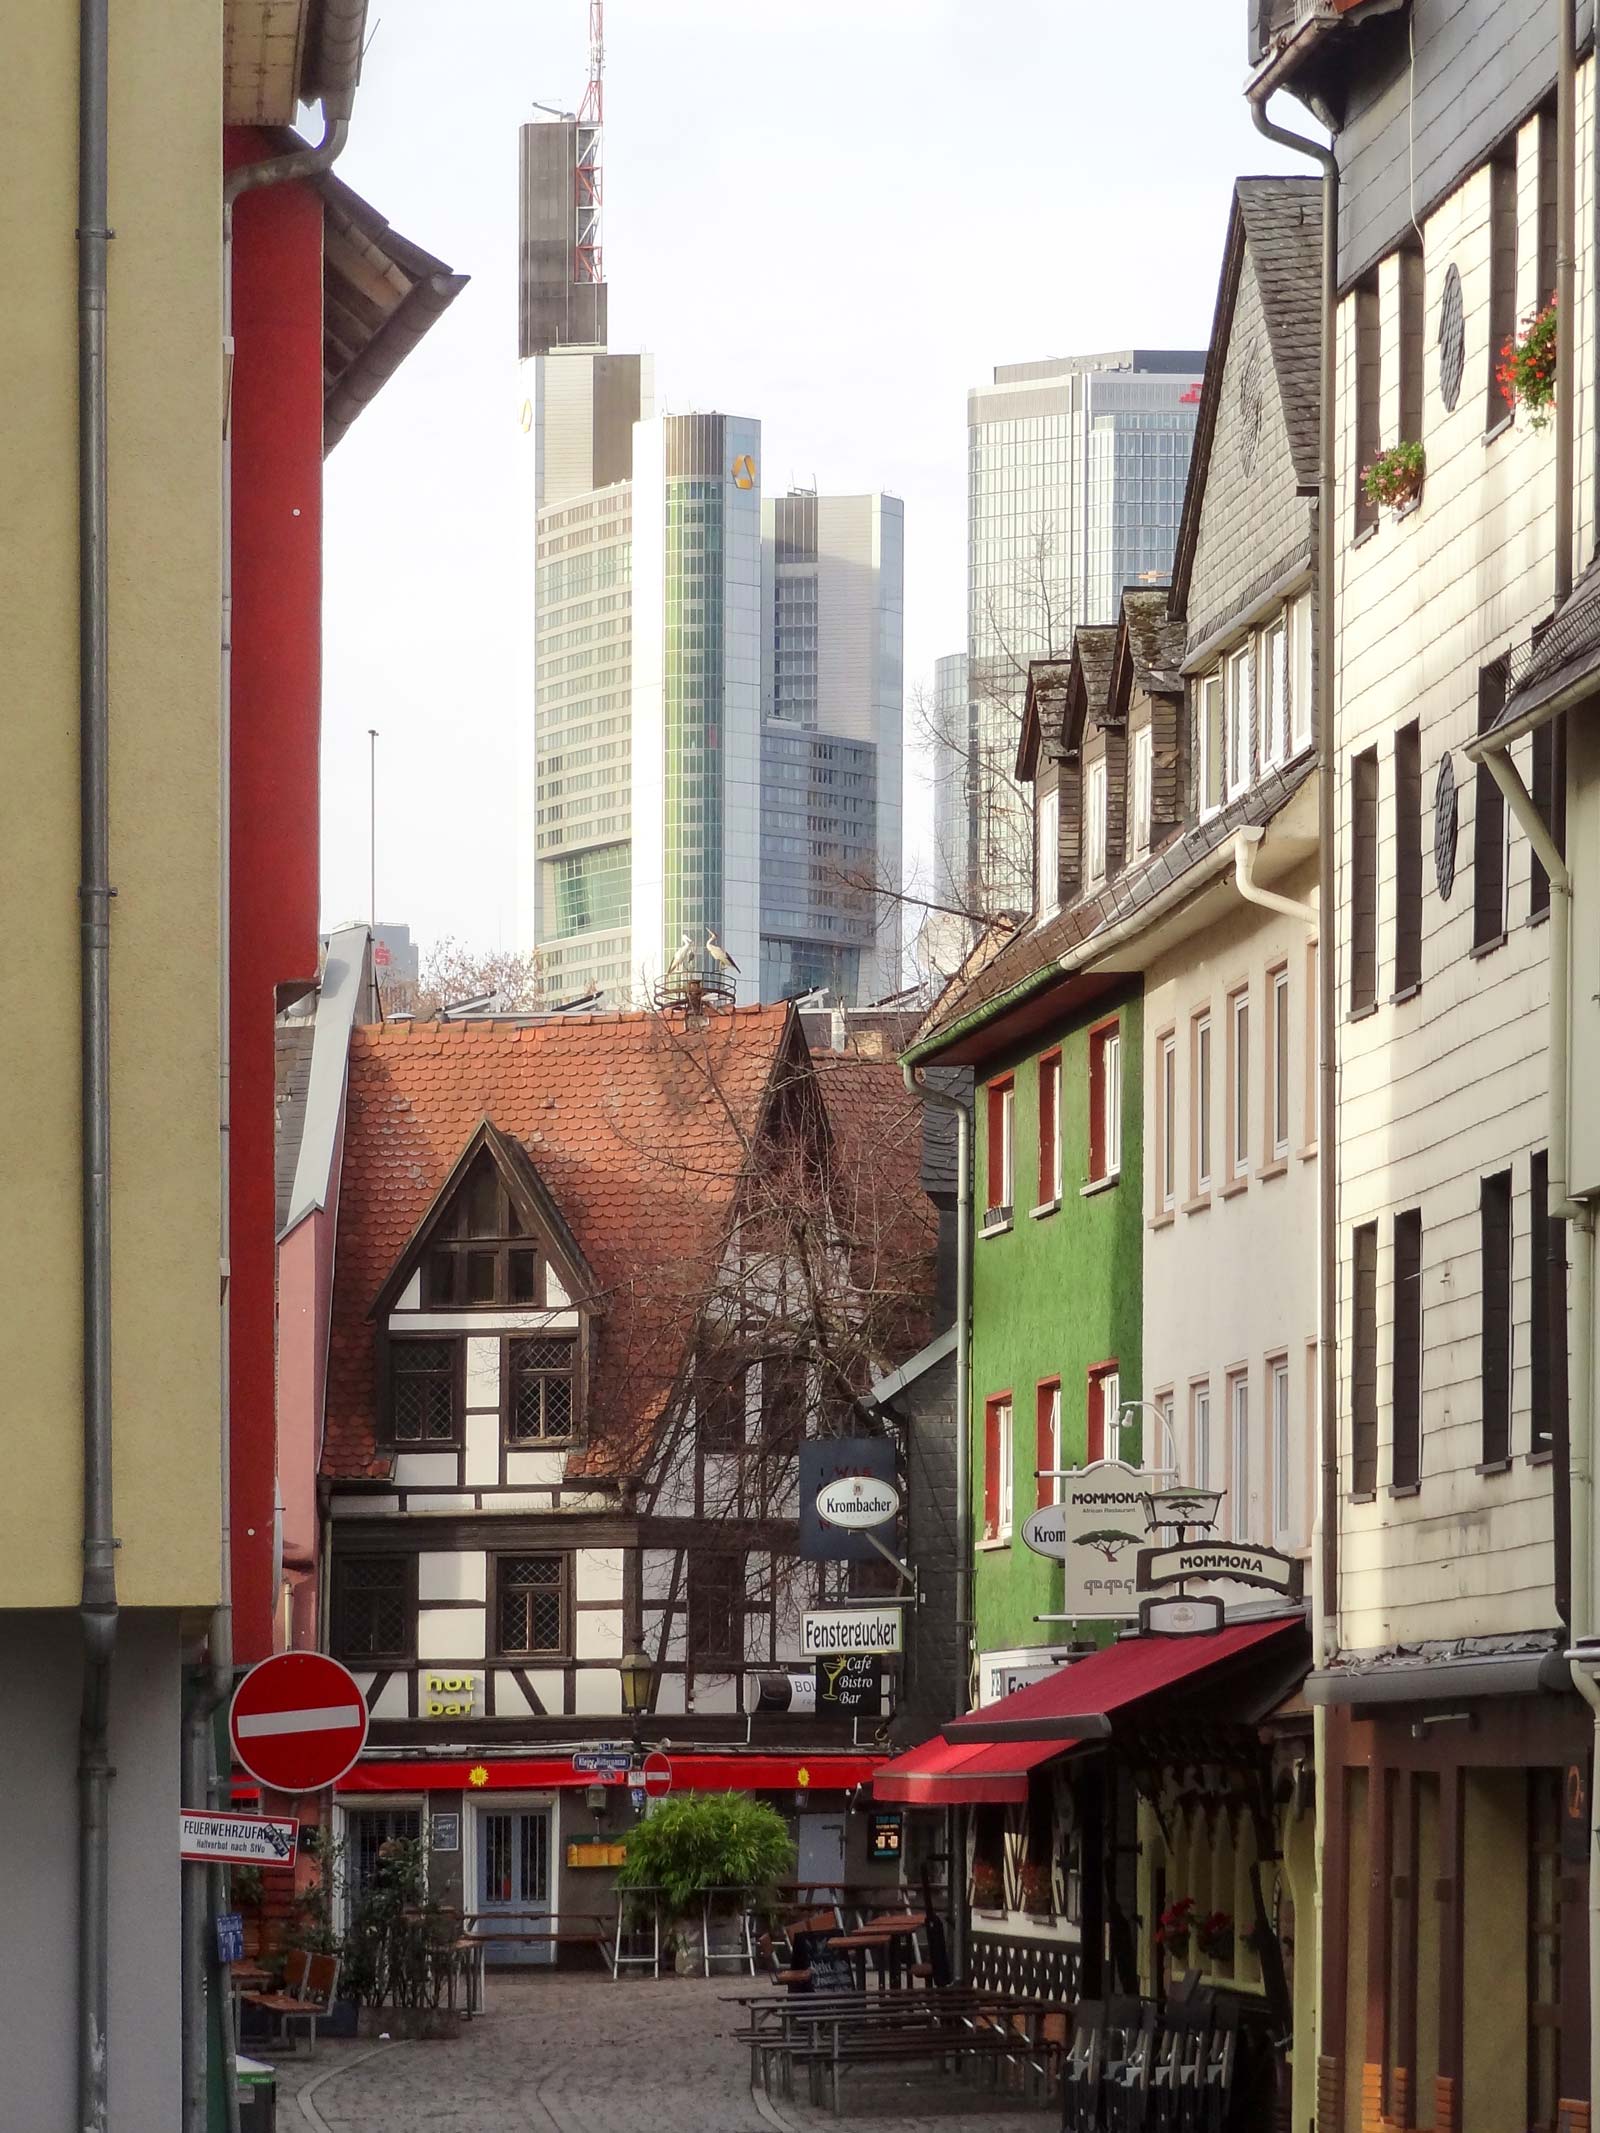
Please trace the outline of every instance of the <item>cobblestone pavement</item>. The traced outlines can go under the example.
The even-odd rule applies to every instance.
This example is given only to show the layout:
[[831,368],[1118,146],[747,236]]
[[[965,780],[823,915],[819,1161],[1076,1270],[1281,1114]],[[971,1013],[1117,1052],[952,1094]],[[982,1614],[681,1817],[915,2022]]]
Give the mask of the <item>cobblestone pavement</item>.
[[841,2124],[881,2133],[927,2133],[978,2123],[986,2133],[1052,2133],[1055,2112],[925,2072],[851,2077],[841,2120],[800,2102],[756,2103],[748,2087],[748,2052],[729,2034],[742,2025],[742,2010],[728,2003],[740,1987],[733,1979],[619,1982],[596,1975],[492,1975],[487,2015],[467,2025],[458,2041],[446,2043],[321,2043],[316,2058],[280,2059],[279,2133],[591,2133],[818,2133]]

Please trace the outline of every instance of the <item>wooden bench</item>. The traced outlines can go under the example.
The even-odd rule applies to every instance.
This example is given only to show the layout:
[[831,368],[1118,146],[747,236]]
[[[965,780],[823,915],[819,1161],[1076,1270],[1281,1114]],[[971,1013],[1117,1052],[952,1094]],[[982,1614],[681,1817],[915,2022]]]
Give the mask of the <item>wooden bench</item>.
[[306,2021],[309,2029],[309,2055],[315,2057],[316,2023],[330,2016],[338,1982],[339,1957],[296,1949],[287,1954],[283,1991],[274,1992],[245,1991],[240,1995],[245,2003],[263,2009],[286,2030],[292,2021]]

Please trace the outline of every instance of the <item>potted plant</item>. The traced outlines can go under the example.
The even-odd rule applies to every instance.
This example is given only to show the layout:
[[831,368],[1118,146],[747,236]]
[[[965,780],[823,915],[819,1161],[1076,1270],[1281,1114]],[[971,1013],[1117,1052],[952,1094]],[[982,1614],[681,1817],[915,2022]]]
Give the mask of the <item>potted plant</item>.
[[1175,1964],[1187,1961],[1196,1905],[1193,1897],[1183,1896],[1176,1899],[1159,1915],[1155,1936],[1156,1943]]
[[1215,1910],[1199,1921],[1195,1928],[1195,1937],[1200,1953],[1210,1962],[1217,1964],[1231,1963],[1234,1950],[1234,1924],[1231,1914],[1221,1910]]
[[1418,442],[1401,442],[1381,453],[1362,472],[1363,493],[1371,504],[1402,509],[1420,496],[1425,464],[1424,447]]
[[657,1891],[679,1971],[688,1973],[698,1966],[706,1907],[726,1919],[750,1900],[762,1898],[793,1871],[796,1849],[781,1815],[745,1792],[679,1794],[662,1803],[629,1833],[626,1861],[616,1875],[616,1887]]
[[1028,1860],[1021,1868],[1021,1888],[1024,1909],[1029,1913],[1038,1916],[1054,1915],[1054,1900],[1053,1877],[1050,1867],[1043,1863]]
[[458,1927],[455,1917],[427,1895],[425,1847],[420,1839],[393,1839],[380,1846],[371,1876],[360,1890],[340,1950],[343,1988],[360,2002],[359,2030],[364,2034],[384,2032],[412,2038],[446,2038],[459,2033],[458,2010],[442,2005]]
[[971,1880],[971,1900],[974,1908],[984,1910],[1004,1910],[1005,1904],[1003,1872],[999,1866],[989,1861],[977,1860],[973,1864]]
[[1557,317],[1556,300],[1553,296],[1547,306],[1525,318],[1520,332],[1508,338],[1502,347],[1495,375],[1503,396],[1513,410],[1519,406],[1529,411],[1533,429],[1547,428],[1554,403],[1556,369]]

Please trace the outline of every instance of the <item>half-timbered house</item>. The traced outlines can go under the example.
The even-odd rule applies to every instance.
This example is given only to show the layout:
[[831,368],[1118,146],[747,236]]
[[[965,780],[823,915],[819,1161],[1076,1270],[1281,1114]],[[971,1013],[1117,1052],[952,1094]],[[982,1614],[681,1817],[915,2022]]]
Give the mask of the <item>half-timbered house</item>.
[[338,1794],[353,1873],[388,1835],[428,1835],[435,1881],[471,1910],[586,1913],[609,1908],[611,1876],[588,1869],[579,1839],[624,1833],[635,1812],[626,1783],[598,1783],[581,1758],[608,1746],[665,1756],[675,1786],[760,1791],[795,1819],[800,1880],[869,1879],[865,1818],[850,1812],[889,1712],[832,1718],[814,1709],[800,1617],[855,1590],[886,1598],[892,1573],[796,1559],[797,1451],[802,1437],[875,1427],[855,1402],[926,1339],[935,1219],[919,1183],[921,1109],[892,1063],[810,1056],[792,1007],[713,1013],[659,1012],[349,1030],[343,1153],[321,1473],[328,1532],[325,1641],[356,1672],[371,1709],[370,1743]]

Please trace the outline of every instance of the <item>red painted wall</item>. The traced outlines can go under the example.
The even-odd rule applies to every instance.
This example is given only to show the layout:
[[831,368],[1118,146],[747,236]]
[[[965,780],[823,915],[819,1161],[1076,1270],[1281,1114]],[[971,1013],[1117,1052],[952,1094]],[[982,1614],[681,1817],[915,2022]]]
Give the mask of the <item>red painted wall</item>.
[[[235,1649],[244,1664],[268,1655],[274,1646],[272,1565],[276,1460],[274,1400],[274,1025],[278,985],[314,977],[317,962],[320,697],[321,693],[323,209],[315,189],[297,182],[244,194],[235,205],[233,261],[231,789],[231,1224],[231,1514]],[[277,145],[243,128],[225,136],[225,163],[254,162]]]

